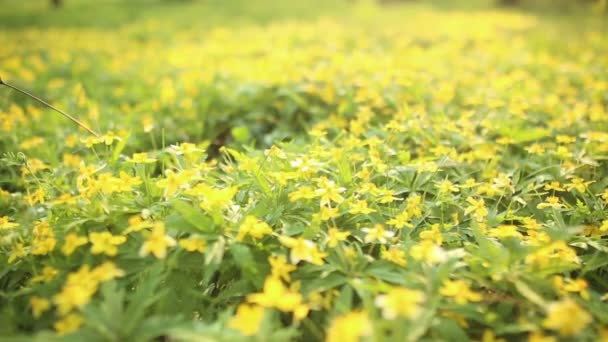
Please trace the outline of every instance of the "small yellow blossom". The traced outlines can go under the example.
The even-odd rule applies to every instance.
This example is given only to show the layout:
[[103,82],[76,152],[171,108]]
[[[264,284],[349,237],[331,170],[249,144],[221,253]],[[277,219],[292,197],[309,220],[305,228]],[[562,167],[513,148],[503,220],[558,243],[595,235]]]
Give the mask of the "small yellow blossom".
[[32,206],[38,203],[43,204],[45,203],[45,200],[46,194],[44,190],[40,188],[39,188],[35,191],[25,196],[25,199],[27,203],[31,206]]
[[456,303],[461,304],[465,304],[469,302],[477,302],[483,299],[482,294],[470,290],[469,285],[465,281],[461,280],[445,280],[439,292],[442,296],[453,298]]
[[349,211],[350,214],[369,214],[375,212],[376,212],[376,210],[368,207],[367,201],[363,200],[358,200],[351,204],[351,207]]
[[237,309],[236,315],[232,318],[228,324],[230,328],[237,330],[242,334],[246,336],[251,336],[255,335],[258,331],[264,316],[264,307],[256,305],[241,304]]
[[303,302],[303,298],[301,294],[293,289],[285,286],[280,279],[270,276],[266,278],[263,288],[263,292],[250,294],[247,298],[249,302],[268,308],[276,308],[284,312],[292,312],[295,314],[307,314],[308,308]]
[[267,235],[272,234],[272,228],[265,222],[260,220],[254,216],[248,215],[241,224],[236,238],[238,241],[242,241],[248,235],[255,239],[260,239]]
[[121,269],[117,267],[114,263],[110,261],[106,261],[93,269],[91,273],[91,279],[97,282],[105,282],[117,278],[124,276],[125,272]]
[[399,317],[403,317],[411,319],[417,315],[419,311],[419,304],[426,298],[422,292],[405,288],[395,287],[390,290],[387,294],[376,297],[375,303],[382,309],[382,314],[385,319],[391,320]]
[[560,182],[556,181],[553,181],[548,184],[545,184],[544,189],[544,190],[551,191],[562,191],[560,192],[567,191],[561,186]]
[[68,256],[72,254],[78,247],[83,245],[87,243],[88,239],[87,238],[83,236],[79,236],[75,233],[70,233],[65,236],[65,238],[64,243],[61,250],[64,255]]
[[318,187],[315,191],[315,195],[320,198],[320,205],[328,205],[332,202],[341,203],[344,199],[340,194],[346,190],[344,187],[338,187],[333,180],[329,180],[325,177],[321,177],[316,180]]
[[565,188],[569,191],[576,190],[581,193],[585,193],[589,185],[593,183],[595,181],[583,181],[585,180],[579,177],[573,177],[570,181],[570,183],[565,184]]
[[551,208],[558,209],[562,207],[563,206],[560,202],[560,201],[559,197],[554,196],[550,196],[546,198],[545,202],[542,202],[537,205],[537,208],[540,209]]
[[388,225],[395,226],[395,228],[400,229],[405,228],[403,227],[413,228],[413,224],[409,222],[411,218],[409,213],[407,211],[403,211],[403,212],[397,215],[391,219],[386,222]]
[[282,279],[287,282],[291,281],[290,273],[296,270],[296,266],[288,263],[285,256],[279,255],[281,256],[272,256],[268,258],[269,263],[271,267],[272,276],[277,278]]
[[53,280],[59,273],[59,272],[56,268],[47,265],[43,267],[42,271],[37,275],[31,278],[30,281],[32,283],[47,283]]
[[170,169],[165,171],[165,178],[162,179],[156,182],[156,185],[160,188],[164,190],[164,197],[168,197],[172,196],[182,188],[187,186],[189,182],[196,178],[196,174],[194,170],[185,170],[177,173]]
[[38,318],[45,312],[50,308],[51,304],[49,300],[36,296],[32,296],[30,299],[30,304],[32,311],[33,317]]
[[377,224],[370,228],[363,228],[362,231],[367,233],[364,239],[366,243],[378,242],[383,244],[387,243],[390,238],[394,237],[394,232],[386,230],[382,224]]
[[446,194],[455,193],[459,192],[459,188],[449,180],[445,179],[435,184],[435,188],[438,189],[439,193],[444,195]]
[[192,252],[204,253],[206,249],[206,242],[204,239],[195,237],[189,237],[191,238],[181,239],[179,241],[179,245],[184,249],[187,251]]
[[164,224],[160,223],[156,223],[153,228],[151,232],[147,235],[146,240],[143,244],[140,249],[139,255],[142,257],[152,254],[159,259],[165,259],[167,252],[167,248],[170,247],[175,246],[176,242],[173,238],[165,234],[165,229]]
[[472,197],[469,197],[465,200],[470,204],[465,210],[465,215],[473,214],[473,218],[477,221],[480,222],[484,220],[488,214],[488,211],[486,207],[483,199],[476,199]]
[[285,246],[290,248],[290,258],[292,263],[296,264],[303,260],[316,265],[321,265],[324,263],[323,259],[326,255],[326,253],[320,252],[317,248],[316,244],[309,240],[305,239],[301,237],[297,238],[293,238],[285,236],[280,236],[279,241]]
[[329,248],[335,248],[338,244],[341,240],[342,241],[346,240],[349,235],[350,237],[350,232],[343,232],[338,229],[339,228],[331,227],[333,228],[329,228],[327,236],[325,240],[325,242]]
[[315,197],[315,192],[313,188],[309,186],[301,186],[296,189],[296,190],[292,192],[288,195],[290,202],[296,202],[302,199],[311,199]]
[[12,245],[11,250],[9,254],[8,263],[11,264],[27,255],[27,252],[23,243],[17,243]]
[[335,218],[339,216],[340,216],[338,208],[334,208],[327,206],[322,206],[319,214],[321,221],[327,221]]
[[94,232],[89,234],[89,240],[92,244],[91,249],[91,254],[104,254],[110,256],[116,256],[118,252],[117,246],[122,244],[126,241],[126,237],[121,235],[114,236],[109,232]]
[[62,318],[54,323],[54,327],[56,331],[59,335],[65,335],[73,332],[80,328],[80,326],[84,323],[84,319],[80,315],[72,313]]
[[381,258],[385,260],[389,261],[403,267],[407,264],[406,258],[406,254],[404,250],[395,246],[391,246],[390,248],[381,252]]
[[414,259],[424,261],[430,264],[436,264],[441,262],[445,260],[446,255],[444,250],[439,246],[435,244],[432,240],[421,240],[419,243],[411,247],[410,254]]
[[10,222],[8,217],[7,216],[4,216],[0,217],[0,230],[6,230],[18,227],[19,225],[18,223]]
[[156,162],[156,159],[152,158],[150,158],[146,152],[142,152],[140,153],[134,153],[131,158],[130,157],[127,161],[131,163],[144,163],[142,164],[148,163],[152,163]]
[[576,301],[568,298],[555,302],[549,305],[547,318],[543,321],[543,325],[545,328],[557,331],[561,336],[574,336],[582,331],[586,326],[592,322],[592,316],[585,311]]
[[335,318],[331,323],[327,331],[326,342],[359,342],[361,337],[371,336],[372,332],[372,325],[366,313],[358,311],[354,311]]

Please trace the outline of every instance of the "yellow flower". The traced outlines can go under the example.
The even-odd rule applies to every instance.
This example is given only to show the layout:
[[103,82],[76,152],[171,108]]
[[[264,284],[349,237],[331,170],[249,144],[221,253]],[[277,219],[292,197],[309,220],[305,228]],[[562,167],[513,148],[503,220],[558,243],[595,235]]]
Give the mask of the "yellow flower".
[[327,331],[326,342],[359,342],[361,337],[370,336],[372,333],[372,326],[370,320],[365,312],[354,311],[337,317],[332,321]]
[[488,232],[488,236],[499,238],[507,238],[512,237],[517,238],[521,238],[523,237],[521,233],[517,230],[517,226],[513,225],[499,225],[499,226],[493,229]]
[[281,256],[272,256],[268,258],[269,263],[271,267],[272,276],[278,278],[282,279],[287,282],[291,281],[290,275],[289,273],[295,270],[297,266],[287,263],[285,256],[279,255]]
[[72,313],[55,322],[53,326],[59,335],[65,335],[75,331],[81,326],[84,320],[80,315]]
[[393,218],[387,221],[387,224],[393,226],[398,229],[401,229],[405,227],[412,228],[413,226],[414,225],[409,222],[410,218],[410,214],[406,211],[403,211],[403,212],[397,215]]
[[390,290],[387,294],[378,296],[375,301],[376,305],[382,309],[382,314],[385,319],[391,320],[399,317],[403,317],[411,319],[415,317],[419,311],[419,304],[426,298],[422,292],[405,288],[395,287]]
[[7,216],[3,216],[1,217],[0,218],[0,230],[6,230],[14,228],[19,226],[19,223],[9,222],[9,218]]
[[303,260],[316,265],[321,265],[324,263],[323,258],[327,255],[324,253],[319,251],[316,246],[314,242],[305,239],[301,237],[297,238],[293,238],[285,236],[280,236],[279,239],[280,242],[291,249],[290,254],[291,263],[296,264]]
[[386,230],[382,224],[377,224],[370,228],[364,228],[361,230],[367,233],[364,239],[365,243],[369,243],[377,241],[382,244],[387,243],[387,239],[394,237],[394,232]]
[[114,263],[110,261],[106,261],[92,270],[91,276],[94,281],[101,282],[105,282],[117,278],[124,276],[125,272],[117,267]]
[[179,241],[179,245],[187,251],[191,252],[195,252],[204,253],[206,249],[206,241],[203,239],[196,237],[189,237],[191,238],[184,239],[180,239]]
[[608,220],[604,220],[603,222],[602,220],[602,224],[599,228],[599,229],[601,232],[605,232],[608,231]]
[[562,207],[563,206],[559,201],[559,197],[554,196],[550,196],[546,198],[546,202],[539,203],[537,206],[538,209],[552,208],[557,209]]
[[36,296],[32,296],[30,299],[30,304],[32,311],[33,317],[38,318],[45,312],[50,308],[51,304],[49,300]]
[[387,203],[391,203],[400,198],[396,197],[395,198],[395,193],[393,190],[387,189],[381,188],[383,189],[378,189],[377,194],[380,197],[376,200],[380,203],[386,204]]
[[459,192],[459,188],[449,180],[445,179],[435,184],[435,188],[437,188],[439,192],[439,194],[447,194]]
[[236,315],[231,319],[229,323],[229,327],[239,331],[242,334],[246,336],[251,336],[256,335],[258,331],[262,320],[264,316],[265,309],[262,307],[257,305],[253,305],[241,304],[237,309]]
[[21,243],[17,243],[12,245],[8,260],[8,263],[11,264],[17,260],[27,255],[27,251],[25,249],[24,245]]
[[469,302],[477,302],[482,300],[483,296],[479,293],[470,290],[469,285],[465,281],[461,280],[445,280],[439,292],[442,296],[453,298],[456,303],[461,304],[466,304]]
[[70,233],[65,236],[65,240],[61,250],[64,255],[68,256],[72,254],[78,247],[83,245],[87,243],[88,241],[87,237],[82,236],[78,236],[78,235],[74,233]]
[[345,199],[339,194],[347,190],[343,187],[338,187],[333,180],[329,180],[325,177],[321,177],[316,179],[318,187],[315,191],[315,195],[320,198],[320,205],[329,205],[331,202],[340,203]]
[[165,234],[165,229],[164,224],[160,223],[156,223],[152,231],[148,234],[145,242],[141,247],[139,254],[140,256],[144,257],[152,253],[156,258],[161,259],[165,258],[167,251],[167,247],[175,246],[176,242],[173,238]]
[[72,168],[77,168],[80,164],[82,159],[77,155],[72,154],[68,153],[64,153],[62,157],[62,161],[65,166]]
[[165,178],[160,180],[155,183],[159,188],[164,189],[164,197],[169,197],[175,194],[179,190],[187,185],[196,176],[195,171],[191,170],[186,170],[176,173],[172,170],[168,169],[165,173]]
[[542,331],[533,331],[528,337],[528,342],[555,342],[557,341],[555,337],[543,335]]
[[116,191],[119,192],[127,192],[132,191],[132,188],[136,186],[141,184],[142,182],[140,178],[136,176],[131,176],[125,172],[120,170],[119,174],[119,178],[114,178],[116,181]]
[[47,283],[54,279],[59,273],[59,271],[55,268],[47,265],[43,268],[41,273],[38,275],[31,278],[30,281],[32,283],[38,283],[40,282]]
[[403,250],[395,246],[393,246],[388,249],[382,251],[381,256],[382,259],[389,261],[403,267],[404,266],[405,266],[407,262],[405,258],[406,254]]
[[249,302],[265,307],[272,308],[276,308],[284,312],[292,312],[297,316],[302,314],[306,315],[308,308],[303,302],[303,298],[301,294],[292,288],[288,288],[283,284],[281,280],[273,276],[270,276],[266,278],[263,289],[263,292],[250,294],[247,298]]
[[470,204],[465,210],[465,215],[473,213],[473,217],[476,221],[480,222],[484,220],[488,213],[485,203],[483,199],[476,199],[469,197],[465,200]]
[[155,127],[155,123],[153,118],[149,116],[145,116],[142,118],[142,122],[143,130],[145,133],[150,133],[154,128]]
[[329,248],[335,248],[338,244],[341,240],[342,241],[346,240],[349,235],[350,237],[350,232],[343,232],[338,229],[339,228],[331,227],[333,228],[329,228],[327,236],[325,240],[325,242]]
[[248,215],[241,224],[236,238],[238,241],[242,241],[248,235],[255,239],[260,239],[267,235],[272,234],[272,228],[265,222],[260,220],[254,216]]
[[127,161],[131,163],[152,163],[156,162],[156,159],[152,158],[150,158],[146,152],[143,152],[139,153],[134,153],[131,158],[128,158]]
[[414,259],[419,260],[425,261],[431,264],[436,264],[442,262],[445,258],[445,251],[441,247],[437,245],[431,240],[421,240],[419,243],[411,247],[410,254]]
[[311,199],[315,197],[315,192],[313,188],[309,186],[301,186],[296,189],[296,190],[292,192],[288,195],[290,202],[295,202],[300,200],[301,199]]
[[78,271],[70,273],[66,282],[61,291],[53,297],[53,301],[57,308],[57,310],[60,315],[64,315],[76,308],[80,308],[87,304],[96,291],[98,286],[98,280],[95,279],[88,265],[83,265]]
[[576,190],[581,193],[585,193],[588,187],[588,185],[592,184],[594,181],[589,181],[585,182],[583,178],[577,177],[573,177],[570,182],[571,183],[565,184],[565,188],[569,191]]
[[64,193],[59,196],[54,200],[51,202],[55,205],[59,205],[63,204],[74,205],[76,202],[77,198],[76,198],[69,193]]
[[377,211],[375,209],[369,208],[366,200],[357,200],[356,202],[351,205],[351,209],[349,211],[350,214],[369,214]]
[[544,190],[549,191],[565,191],[565,189],[561,187],[560,182],[556,181],[553,181],[548,184],[545,184],[544,189]]
[[100,137],[99,139],[100,141],[98,142],[103,142],[104,144],[108,146],[112,145],[114,141],[121,141],[122,139],[113,132],[111,131],[108,132]]
[[439,225],[440,224],[435,224],[431,225],[430,229],[423,230],[419,235],[420,239],[423,240],[429,240],[434,242],[435,244],[440,245],[443,243],[443,236],[440,230]]
[[549,266],[553,262],[576,263],[580,262],[575,250],[567,245],[564,241],[557,241],[550,244],[547,244],[534,251],[526,256],[525,261],[528,264],[542,268]]
[[34,239],[33,238],[31,254],[36,255],[45,255],[52,251],[56,245],[56,241],[54,233],[48,222],[49,221],[39,221],[34,227],[32,231]]
[[108,232],[94,232],[89,234],[89,239],[92,244],[91,251],[92,254],[105,254],[109,256],[113,256],[117,255],[118,251],[117,246],[122,244],[126,241],[126,237],[121,235],[115,236]]
[[321,221],[327,221],[331,219],[333,219],[339,216],[340,215],[338,209],[327,206],[322,206],[319,214]]
[[579,306],[577,302],[569,298],[567,298],[557,302],[550,304],[548,308],[548,316],[543,322],[543,327],[559,332],[560,335],[565,336],[574,336],[582,331],[586,326],[592,322],[592,316]]
[[45,192],[43,189],[39,188],[34,192],[25,196],[25,199],[27,203],[31,206],[32,206],[38,203],[44,204],[45,202]]
[[229,187],[221,189],[217,189],[203,183],[200,183],[192,189],[187,191],[188,194],[197,196],[202,198],[199,206],[203,209],[212,212],[217,212],[226,208],[231,202],[237,191],[237,187]]
[[132,215],[128,220],[128,222],[129,226],[122,233],[122,235],[126,235],[131,233],[134,232],[138,232],[146,228],[150,228],[154,226],[152,222],[145,220],[140,216],[142,215]]
[[523,226],[527,229],[530,230],[537,230],[542,229],[543,226],[535,219],[530,217],[526,217],[522,219]]

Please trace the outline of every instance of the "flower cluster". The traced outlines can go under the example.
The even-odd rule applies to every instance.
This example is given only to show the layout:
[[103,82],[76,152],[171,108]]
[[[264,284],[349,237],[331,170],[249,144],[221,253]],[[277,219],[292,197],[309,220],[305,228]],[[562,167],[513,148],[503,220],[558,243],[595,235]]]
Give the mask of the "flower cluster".
[[[366,24],[352,26],[340,18],[214,28],[204,34],[175,22],[172,28],[151,20],[113,30],[35,29],[0,32],[3,50],[0,76],[42,89],[105,134],[92,138],[15,94],[5,95],[0,106],[0,235],[0,333],[46,339],[49,330],[83,339],[130,340],[164,339],[267,340],[508,340],[552,341],[558,338],[597,340],[608,337],[608,286],[605,280],[608,245],[608,40],[591,22],[576,34],[544,17],[497,11],[443,12],[412,4],[386,9],[362,1],[343,9]],[[394,10],[412,20],[392,17]],[[207,6],[194,2],[179,6]]]

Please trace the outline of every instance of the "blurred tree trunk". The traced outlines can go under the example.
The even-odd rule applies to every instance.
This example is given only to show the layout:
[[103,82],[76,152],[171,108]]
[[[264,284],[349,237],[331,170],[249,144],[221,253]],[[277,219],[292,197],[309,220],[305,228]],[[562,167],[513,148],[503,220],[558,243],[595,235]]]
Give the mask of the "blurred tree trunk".
[[58,8],[62,6],[63,2],[62,0],[51,0],[51,4],[54,8]]

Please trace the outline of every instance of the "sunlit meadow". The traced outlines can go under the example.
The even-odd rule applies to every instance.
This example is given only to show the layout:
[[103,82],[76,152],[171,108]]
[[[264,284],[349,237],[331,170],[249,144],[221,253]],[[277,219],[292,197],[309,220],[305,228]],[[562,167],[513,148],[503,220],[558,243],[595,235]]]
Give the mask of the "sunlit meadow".
[[496,7],[493,1],[447,6],[422,1],[379,5],[369,1],[99,1],[66,0],[63,8],[51,9],[46,1],[0,2],[0,78],[43,98],[76,117],[100,136],[90,134],[54,111],[5,86],[0,89],[0,341],[280,341],[291,340],[314,341],[596,341],[608,339],[608,21],[595,8],[568,14]]

